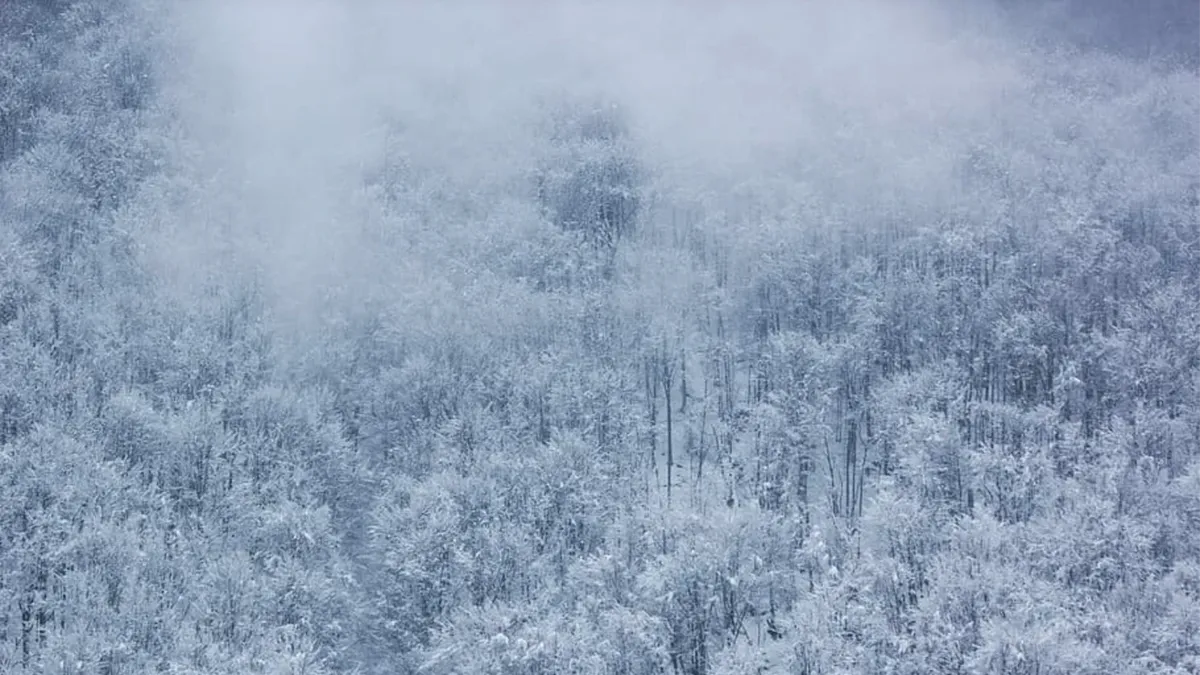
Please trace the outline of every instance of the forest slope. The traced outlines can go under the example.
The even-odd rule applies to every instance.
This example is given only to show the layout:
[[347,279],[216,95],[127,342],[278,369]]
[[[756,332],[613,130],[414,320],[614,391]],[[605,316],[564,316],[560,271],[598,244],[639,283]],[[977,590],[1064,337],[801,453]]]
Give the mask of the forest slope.
[[0,671],[8,673],[590,673],[710,675],[752,673],[1194,673],[1200,670],[1200,106],[1195,7],[1161,1],[1126,32],[1121,16],[1061,3],[830,2],[689,8],[673,2],[551,7],[468,5],[9,0],[0,5]]

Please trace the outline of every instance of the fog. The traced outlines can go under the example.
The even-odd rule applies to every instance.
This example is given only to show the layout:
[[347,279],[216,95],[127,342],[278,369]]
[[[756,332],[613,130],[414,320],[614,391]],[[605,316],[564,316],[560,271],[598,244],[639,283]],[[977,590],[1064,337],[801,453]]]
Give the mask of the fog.
[[[809,213],[809,221],[793,227],[821,228],[825,219],[844,220],[845,210],[925,208],[954,198],[956,167],[972,146],[990,142],[1005,114],[1031,85],[1036,58],[995,12],[946,12],[934,2],[860,2],[762,3],[474,3],[196,2],[175,10],[176,50],[167,78],[180,102],[179,140],[195,151],[184,164],[200,175],[202,217],[188,216],[187,237],[206,232],[203,248],[231,250],[255,268],[266,270],[278,297],[298,313],[338,288],[361,294],[364,278],[399,274],[415,284],[434,278],[437,256],[454,256],[445,240],[472,236],[488,221],[502,238],[526,236],[529,177],[545,144],[546,112],[564,101],[615,104],[622,110],[661,203],[705,203],[709,209],[737,212],[758,201]],[[441,213],[437,239],[412,230],[413,259],[372,260],[371,231],[401,231],[414,214],[382,214],[362,187],[380,173],[402,165],[412,182],[461,208],[458,223]],[[169,256],[174,274],[212,256]],[[169,240],[167,251],[195,250]]]

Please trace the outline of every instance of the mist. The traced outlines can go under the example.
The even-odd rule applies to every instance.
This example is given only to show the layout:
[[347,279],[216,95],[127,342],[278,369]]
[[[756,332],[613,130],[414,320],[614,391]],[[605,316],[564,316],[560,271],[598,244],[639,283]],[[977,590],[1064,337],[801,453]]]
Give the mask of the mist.
[[[764,3],[747,7],[669,3],[458,5],[443,8],[412,3],[200,3],[177,10],[180,52],[176,84],[186,95],[182,110],[184,137],[198,148],[211,181],[199,200],[227,211],[200,226],[212,236],[233,236],[234,248],[267,273],[278,297],[293,312],[317,312],[317,298],[330,288],[408,268],[417,280],[442,274],[434,257],[455,255],[430,239],[465,237],[484,220],[520,218],[531,194],[529,177],[542,153],[547,111],[564,102],[616,104],[623,111],[662,206],[706,200],[711,208],[735,211],[755,200],[794,201],[793,192],[811,194],[810,221],[792,226],[820,229],[848,208],[895,210],[941,205],[954,199],[956,167],[975,144],[988,143],[1037,81],[1035,58],[999,22],[948,14],[933,3]],[[362,185],[396,163],[467,216],[423,233],[411,232],[414,257],[374,261],[368,232],[381,227]],[[527,236],[524,224],[495,224],[499,238]]]

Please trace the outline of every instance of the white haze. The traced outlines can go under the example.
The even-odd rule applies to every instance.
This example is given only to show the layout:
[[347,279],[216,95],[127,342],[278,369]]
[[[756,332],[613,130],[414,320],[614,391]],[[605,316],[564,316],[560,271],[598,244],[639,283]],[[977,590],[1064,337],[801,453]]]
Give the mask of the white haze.
[[[563,99],[615,101],[624,110],[661,204],[703,204],[710,214],[745,210],[751,201],[773,213],[794,215],[789,228],[829,228],[858,214],[931,211],[956,200],[955,169],[972,148],[1012,136],[1011,110],[1021,110],[1037,56],[1020,47],[987,12],[916,1],[511,3],[229,1],[179,3],[175,14],[179,48],[170,77],[182,113],[179,136],[202,187],[161,249],[165,270],[180,279],[220,258],[223,270],[261,270],[279,304],[279,315],[308,326],[333,301],[360,303],[381,283],[392,296],[435,297],[483,272],[471,254],[515,245],[535,229],[528,180],[545,137],[539,134],[548,107]],[[363,185],[400,157],[436,218],[382,212]],[[374,234],[386,230],[408,246],[380,248]],[[740,234],[744,242],[780,236],[773,232]]]

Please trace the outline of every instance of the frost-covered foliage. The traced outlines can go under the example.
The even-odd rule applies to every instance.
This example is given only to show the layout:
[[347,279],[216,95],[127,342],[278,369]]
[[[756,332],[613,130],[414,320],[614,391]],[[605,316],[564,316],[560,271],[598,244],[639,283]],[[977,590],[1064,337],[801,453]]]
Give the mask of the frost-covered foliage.
[[1200,671],[1200,93],[1193,3],[1141,2],[1136,17],[1115,2],[815,2],[698,7],[665,1],[520,7],[520,3],[0,1],[0,673],[331,673],[716,675],[1193,673]]
[[634,231],[642,198],[641,168],[620,110],[615,104],[576,104],[552,112],[548,137],[552,150],[537,178],[538,199],[554,223],[565,230],[583,232],[586,239],[606,248],[611,248]]

